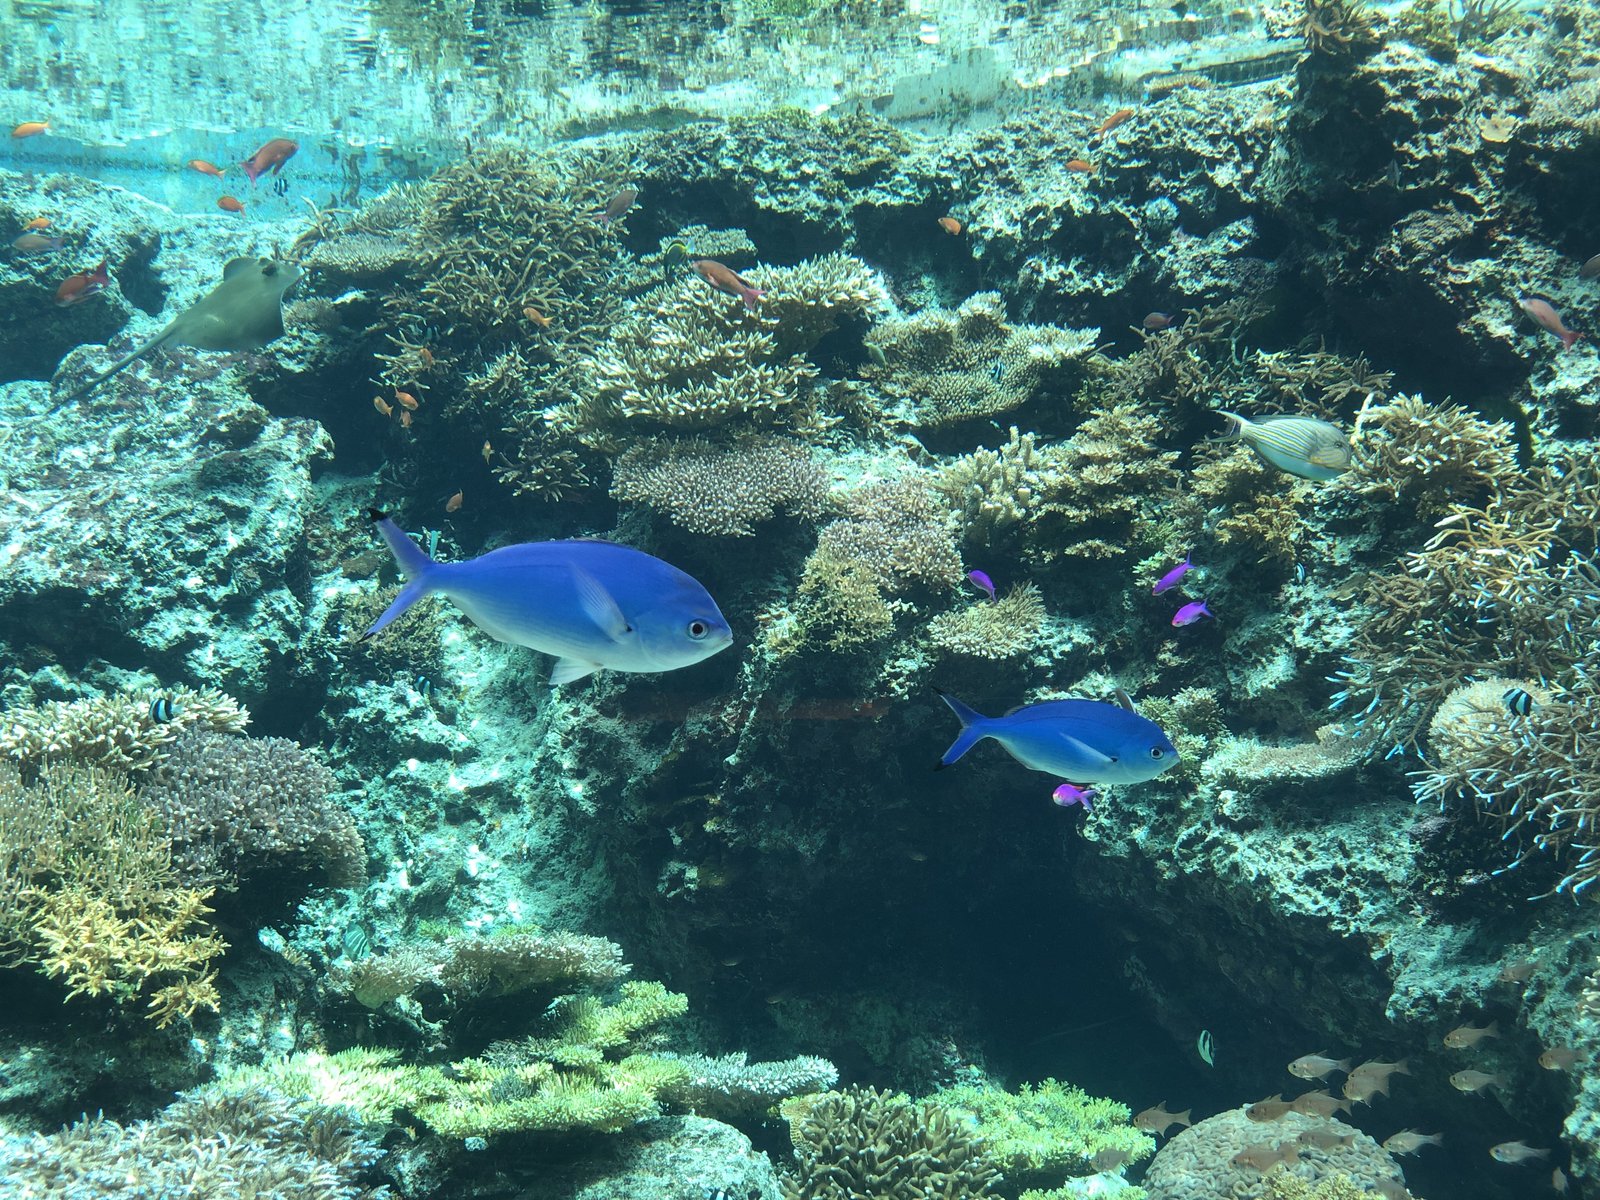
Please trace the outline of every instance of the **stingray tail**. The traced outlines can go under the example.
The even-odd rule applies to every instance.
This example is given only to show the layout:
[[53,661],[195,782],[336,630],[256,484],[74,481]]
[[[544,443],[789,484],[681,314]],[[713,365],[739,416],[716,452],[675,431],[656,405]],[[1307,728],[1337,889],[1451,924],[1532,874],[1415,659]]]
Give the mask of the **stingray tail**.
[[935,769],[941,769],[954,763],[982,739],[990,735],[988,728],[989,719],[956,698],[941,691],[939,695],[960,720],[962,727],[955,740],[939,761]]
[[117,361],[107,369],[92,377],[77,388],[59,400],[49,411],[53,412],[81,398],[140,358],[158,347],[167,340],[168,334],[164,331],[161,335],[143,344]]
[[407,584],[383,613],[367,630],[359,640],[366,641],[389,625],[417,601],[435,589],[436,562],[385,514],[377,509],[370,509],[368,514],[394,558]]

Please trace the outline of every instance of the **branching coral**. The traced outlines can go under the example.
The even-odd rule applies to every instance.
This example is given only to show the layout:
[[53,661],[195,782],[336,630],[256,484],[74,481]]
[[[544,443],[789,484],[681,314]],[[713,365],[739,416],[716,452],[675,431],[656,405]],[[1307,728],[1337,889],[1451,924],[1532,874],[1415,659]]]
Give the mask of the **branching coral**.
[[939,614],[928,624],[927,633],[929,644],[948,654],[994,659],[1005,659],[1028,653],[1039,645],[1047,614],[1039,589],[1030,583],[1025,583],[991,603],[975,603]]
[[1376,48],[1378,44],[1371,10],[1364,0],[1304,0],[1304,8],[1298,27],[1307,51],[1314,55],[1332,56],[1367,53]]
[[1015,1094],[990,1086],[966,1085],[940,1090],[924,1103],[931,1109],[944,1111],[974,1129],[983,1142],[982,1155],[1000,1169],[1008,1188],[1018,1186],[1044,1187],[1058,1185],[1070,1177],[1092,1174],[1098,1170],[1097,1157],[1113,1151],[1129,1162],[1138,1162],[1155,1152],[1154,1139],[1131,1126],[1129,1108],[1114,1101],[1092,1097],[1079,1089],[1048,1078],[1037,1085],[1024,1084]]
[[1385,403],[1364,406],[1359,417],[1356,461],[1345,481],[1359,491],[1402,502],[1428,520],[1441,514],[1450,505],[1482,500],[1518,475],[1515,431],[1508,422],[1488,422],[1456,404],[1432,404],[1419,397],[1400,395]]
[[338,786],[332,773],[293,742],[275,738],[251,738],[197,731],[176,744],[140,794],[164,820],[173,843],[175,860],[185,877],[205,886],[232,891],[253,878],[286,871],[349,887],[365,879],[365,847],[351,815],[330,801]]
[[124,1127],[101,1117],[87,1118],[55,1135],[0,1140],[0,1175],[19,1184],[29,1200],[78,1200],[93,1196],[235,1196],[263,1200],[378,1200],[384,1190],[361,1188],[367,1171],[377,1158],[377,1150],[345,1111],[292,1099],[258,1088],[231,1089],[212,1085],[185,1096],[156,1117]]
[[782,1178],[785,1200],[851,1200],[864,1195],[889,1200],[979,1200],[996,1194],[992,1189],[998,1169],[983,1155],[980,1137],[969,1125],[938,1108],[915,1104],[904,1096],[855,1087],[786,1105],[796,1160],[794,1173]]
[[993,545],[1006,531],[1016,529],[1029,519],[1032,507],[1042,494],[1057,487],[1061,454],[1052,448],[1038,449],[1034,433],[1022,434],[1012,425],[1007,442],[993,452],[982,446],[944,467],[933,487],[948,500],[970,544]]
[[880,365],[865,370],[891,399],[906,406],[908,420],[917,425],[935,426],[1008,412],[1047,394],[1070,395],[1081,364],[1098,342],[1099,329],[1072,330],[1050,326],[1008,325],[998,293],[980,293],[969,298],[957,311],[931,310],[877,326],[866,341]]
[[1180,510],[1191,514],[1191,524],[1198,528],[1208,514],[1221,510],[1226,514],[1213,520],[1212,531],[1220,544],[1241,546],[1253,552],[1259,561],[1273,561],[1286,564],[1294,561],[1308,532],[1300,507],[1308,489],[1293,482],[1288,477],[1262,464],[1256,456],[1241,448],[1231,454],[1201,462],[1190,474],[1190,490]]
[[670,1103],[698,1113],[731,1122],[758,1117],[784,1100],[828,1089],[838,1080],[838,1071],[830,1061],[809,1055],[775,1062],[748,1062],[744,1053],[712,1058],[699,1055],[665,1055],[659,1057],[681,1064],[686,1070],[686,1076],[664,1089],[664,1099]]
[[[175,742],[190,730],[241,733],[249,721],[249,713],[230,697],[210,689],[196,691],[182,686],[154,695],[123,694],[118,696],[54,702],[7,712],[0,727],[0,756],[31,770],[46,761],[71,760],[123,772],[143,772],[160,762]],[[170,717],[157,711],[153,701],[164,699],[170,707]]]
[[31,787],[11,765],[0,765],[0,961],[37,966],[45,974],[65,980],[71,995],[109,996],[120,1003],[143,997],[158,1027],[218,1004],[210,962],[226,947],[206,922],[208,890],[188,888],[172,868],[169,843],[155,814],[141,805],[124,777],[75,765],[50,766]]
[[689,531],[714,536],[753,536],[755,525],[772,518],[781,509],[800,519],[816,519],[824,513],[828,494],[826,478],[805,443],[778,437],[750,437],[728,445],[717,445],[698,438],[676,441],[654,438],[630,447],[615,461],[612,496],[625,501],[647,504]]

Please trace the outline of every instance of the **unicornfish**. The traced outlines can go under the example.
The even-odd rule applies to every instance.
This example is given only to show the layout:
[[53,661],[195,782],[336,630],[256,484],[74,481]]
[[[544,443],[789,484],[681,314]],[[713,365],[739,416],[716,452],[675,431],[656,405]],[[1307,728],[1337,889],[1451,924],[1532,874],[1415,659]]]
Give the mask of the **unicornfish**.
[[1176,764],[1179,753],[1157,724],[1133,711],[1130,703],[1120,705],[1081,699],[1056,700],[1020,707],[1000,717],[989,718],[942,691],[940,695],[962,723],[959,735],[938,763],[939,768],[950,766],[981,740],[992,738],[1024,766],[1081,784],[1128,784],[1150,780]]
[[422,597],[438,592],[453,602],[473,623],[496,640],[556,655],[551,685],[576,681],[602,668],[628,672],[658,672],[690,666],[728,647],[732,641],[731,629],[707,590],[684,571],[635,548],[599,540],[573,540],[523,543],[503,547],[459,563],[436,562],[386,515],[373,509],[369,514],[407,582],[404,588],[364,635],[362,641],[380,632]]
[[304,274],[296,264],[265,258],[238,257],[225,264],[222,281],[202,298],[167,324],[158,334],[64,397],[57,407],[78,399],[134,362],[163,346],[188,346],[206,350],[237,351],[259,349],[283,334],[282,297]]

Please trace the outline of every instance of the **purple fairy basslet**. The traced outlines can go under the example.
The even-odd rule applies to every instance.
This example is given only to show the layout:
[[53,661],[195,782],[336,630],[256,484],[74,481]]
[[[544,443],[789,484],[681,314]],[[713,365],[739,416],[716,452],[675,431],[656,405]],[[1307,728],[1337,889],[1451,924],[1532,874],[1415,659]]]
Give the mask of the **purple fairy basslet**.
[[991,578],[982,570],[974,569],[967,572],[966,578],[993,602],[997,597],[996,588]]
[[1064,782],[1053,791],[1052,796],[1054,803],[1061,807],[1066,808],[1076,804],[1081,805],[1086,812],[1092,811],[1091,801],[1098,797],[1098,793],[1093,787],[1080,787],[1074,784]]
[[1166,573],[1153,585],[1152,594],[1160,595],[1176,586],[1189,571],[1195,569],[1191,561],[1191,554],[1186,554],[1185,559]]
[[1173,616],[1171,623],[1174,627],[1180,627],[1192,624],[1204,618],[1214,618],[1214,614],[1210,612],[1204,600],[1200,600],[1183,605]]

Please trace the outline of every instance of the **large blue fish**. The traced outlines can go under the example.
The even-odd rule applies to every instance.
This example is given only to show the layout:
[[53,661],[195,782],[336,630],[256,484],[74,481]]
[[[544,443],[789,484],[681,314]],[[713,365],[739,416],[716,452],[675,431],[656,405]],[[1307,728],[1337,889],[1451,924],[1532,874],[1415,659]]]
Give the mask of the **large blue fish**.
[[1159,726],[1125,706],[1083,699],[1049,701],[1021,707],[1001,717],[989,718],[942,691],[940,695],[962,723],[960,734],[939,762],[939,769],[951,765],[984,738],[994,738],[1014,758],[1027,767],[1081,784],[1126,784],[1150,780],[1177,763],[1179,754]]
[[381,631],[423,596],[436,592],[449,598],[474,624],[499,641],[525,646],[557,656],[550,683],[570,683],[603,668],[628,672],[657,672],[692,665],[729,646],[732,640],[731,629],[706,589],[684,571],[634,548],[598,540],[573,540],[510,545],[460,563],[437,563],[383,513],[370,514],[408,584],[363,636],[363,640]]

